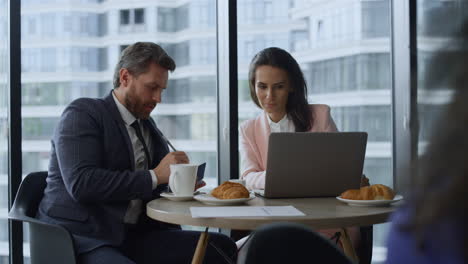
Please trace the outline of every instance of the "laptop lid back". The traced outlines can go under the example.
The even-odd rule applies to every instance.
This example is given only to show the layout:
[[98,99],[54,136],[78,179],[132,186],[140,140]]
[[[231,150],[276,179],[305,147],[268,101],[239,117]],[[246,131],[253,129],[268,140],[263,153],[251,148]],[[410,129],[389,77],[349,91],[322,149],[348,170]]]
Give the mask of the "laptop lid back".
[[311,133],[305,132],[295,133],[272,133],[269,138],[269,144],[264,197],[271,198],[318,197],[337,196],[347,189],[359,188],[364,162],[367,139],[367,133],[362,132]]

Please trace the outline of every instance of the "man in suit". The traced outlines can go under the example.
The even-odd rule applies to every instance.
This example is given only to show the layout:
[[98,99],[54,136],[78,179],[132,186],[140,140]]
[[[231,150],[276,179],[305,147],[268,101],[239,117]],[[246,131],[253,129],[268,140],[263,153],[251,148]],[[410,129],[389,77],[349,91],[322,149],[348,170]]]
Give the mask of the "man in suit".
[[[175,70],[175,62],[158,44],[138,42],[126,48],[122,53],[114,74],[114,89],[103,99],[80,98],[74,101],[64,110],[53,136],[47,185],[36,218],[52,223],[61,225],[68,229],[73,235],[80,263],[189,263],[191,259],[199,236],[199,232],[183,231],[177,226],[161,223],[148,218],[144,212],[144,203],[159,197],[159,192],[167,186],[170,173],[169,165],[190,162],[185,152],[169,152],[168,147],[150,114],[157,104],[161,102],[161,94],[167,86],[168,72]],[[210,235],[212,243],[222,250],[227,255],[235,258],[236,248],[234,242],[224,235],[216,233]],[[205,259],[207,263],[223,263],[224,259],[213,247],[208,247]]]

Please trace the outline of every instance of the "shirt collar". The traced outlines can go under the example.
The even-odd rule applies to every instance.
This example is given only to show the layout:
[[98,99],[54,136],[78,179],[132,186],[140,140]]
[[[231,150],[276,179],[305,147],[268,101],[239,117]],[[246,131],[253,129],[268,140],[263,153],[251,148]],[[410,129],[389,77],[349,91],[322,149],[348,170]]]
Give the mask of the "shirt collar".
[[135,120],[137,120],[131,112],[122,104],[120,102],[115,95],[113,91],[112,94],[112,95],[118,109],[124,122],[128,125],[130,126]]
[[273,122],[267,114],[268,118],[268,120],[270,127],[280,128],[280,131],[287,131],[288,129],[289,123],[289,119],[287,114],[285,114],[283,118],[279,121],[275,123],[276,122]]

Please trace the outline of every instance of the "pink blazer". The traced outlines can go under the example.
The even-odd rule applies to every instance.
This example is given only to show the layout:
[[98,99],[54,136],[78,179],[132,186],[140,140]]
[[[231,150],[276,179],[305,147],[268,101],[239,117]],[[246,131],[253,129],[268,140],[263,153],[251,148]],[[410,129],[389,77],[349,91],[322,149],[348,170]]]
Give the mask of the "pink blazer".
[[[240,153],[242,162],[241,163],[241,178],[245,180],[246,184],[249,189],[263,189],[265,185],[265,176],[268,148],[268,140],[270,133],[270,128],[267,114],[264,112],[253,119],[248,120],[242,123],[240,127]],[[313,121],[312,126],[309,132],[337,132],[336,126],[330,114],[330,107],[326,105],[316,104],[309,105]]]

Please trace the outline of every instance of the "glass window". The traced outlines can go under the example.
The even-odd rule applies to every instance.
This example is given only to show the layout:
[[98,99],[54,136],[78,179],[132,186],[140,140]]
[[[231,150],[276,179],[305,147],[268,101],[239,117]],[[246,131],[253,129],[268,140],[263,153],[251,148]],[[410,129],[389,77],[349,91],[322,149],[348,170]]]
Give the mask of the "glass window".
[[159,33],[160,32],[174,32],[176,29],[176,19],[175,21],[176,13],[176,9],[174,8],[158,7],[158,12],[157,16],[158,20],[157,25]]
[[373,1],[362,1],[362,30],[363,38],[368,38],[389,37],[390,31],[390,14],[389,10],[388,1],[384,0],[375,0]]
[[70,15],[65,15],[63,18],[63,31],[67,33],[71,32],[72,30],[72,28],[73,24],[72,26],[73,21],[72,20],[72,16]]
[[120,25],[128,25],[130,22],[130,10],[126,9],[127,10],[120,10]]
[[28,29],[28,34],[33,35],[37,34],[36,33],[36,23],[35,18],[31,17],[32,18],[28,19],[28,22],[26,26]]
[[[189,24],[190,28],[195,29],[204,29],[209,28],[214,26],[216,22],[215,12],[216,4],[213,0],[207,1],[191,1],[188,5],[189,18],[190,20]],[[183,10],[180,11],[183,12]]]
[[22,121],[22,131],[24,140],[50,140],[50,138],[53,133],[54,127],[58,120],[58,118],[54,117],[52,118],[24,118]]
[[[468,17],[468,2],[461,0],[421,0],[417,2],[418,17],[417,24],[417,45],[418,49],[417,53],[418,63],[417,105],[419,126],[418,149],[418,154],[424,154],[428,141],[432,135],[433,127],[441,114],[446,109],[448,104],[452,97],[453,91],[448,88],[441,85],[437,87],[430,86],[426,77],[427,71],[430,66],[432,56],[448,43],[454,35],[455,31],[459,30],[462,24],[464,18]],[[450,52],[448,47],[445,52]]]
[[135,12],[135,24],[143,24],[145,21],[145,10],[142,8],[138,8],[140,9],[135,9],[134,14]]
[[[176,31],[180,31],[189,28],[190,23],[189,22],[189,4],[185,4],[175,8],[175,14],[176,20],[175,18],[176,24]],[[203,0],[206,1],[213,1],[211,0]]]
[[119,53],[121,53],[124,49],[128,47],[130,45],[121,45],[120,48]]
[[86,16],[82,16],[79,18],[80,26],[80,33],[83,34],[84,34],[90,31],[90,29],[88,25],[90,18]]
[[323,37],[324,25],[324,21],[322,20],[318,20],[317,23],[317,31],[316,36],[317,40],[319,40],[323,39],[324,35]]
[[106,13],[102,14],[99,14],[98,17],[98,36],[105,36],[107,33],[107,28],[108,24],[107,15]]
[[[121,51],[134,41],[133,34],[150,29],[155,32],[145,35],[145,41],[152,41],[161,44],[175,60],[177,65],[176,71],[170,75],[168,87],[163,93],[162,102],[152,114],[158,126],[177,149],[187,151],[193,163],[207,162],[205,181],[212,187],[217,184],[217,167],[216,68],[216,6],[214,0],[206,0],[174,2],[168,6],[164,1],[152,1],[140,2],[137,8],[108,8],[117,1],[79,0],[84,5],[76,5],[76,1],[38,0],[22,0],[22,26],[27,28],[22,37],[22,81],[23,173],[47,169],[52,134],[63,110],[71,101],[80,97],[102,97],[108,95],[112,87],[113,70]],[[191,28],[192,34],[179,38],[180,32]],[[163,37],[154,31],[168,32]],[[36,29],[31,24],[31,20],[36,21]]]
[[9,39],[8,32],[9,23],[8,22],[8,0],[0,0],[0,263],[5,264],[9,263],[9,251],[8,228],[7,214],[8,212],[8,147],[8,133],[9,129],[7,117],[8,117],[8,98],[9,94],[8,89],[9,62],[8,39]]
[[418,12],[418,35],[421,37],[450,37],[455,30],[459,28],[460,24],[465,16],[468,9],[468,2],[461,0],[419,0],[417,8]]
[[[251,101],[247,75],[250,61],[256,53],[262,49],[273,46],[282,48],[290,52],[300,65],[308,84],[309,104],[328,104],[331,108],[332,116],[340,131],[364,131],[369,134],[364,167],[364,172],[372,184],[377,183],[393,186],[392,155],[391,83],[390,44],[390,0],[363,1],[359,0],[341,1],[328,1],[326,5],[319,1],[300,1],[264,0],[239,0],[238,5],[238,30],[239,114],[239,122],[255,117],[261,110]],[[376,225],[374,240],[374,263],[385,260],[385,251],[386,225]],[[278,23],[283,26],[274,26]]]
[[40,15],[41,21],[41,27],[42,35],[49,37],[54,37],[56,33],[55,29],[55,25],[57,25],[56,20],[55,22],[56,14],[54,13],[43,13]]
[[284,11],[289,9],[289,1],[263,0],[240,0],[237,5],[238,13],[238,24],[241,25],[263,24],[266,23],[280,23],[287,22],[288,18],[288,12]]

